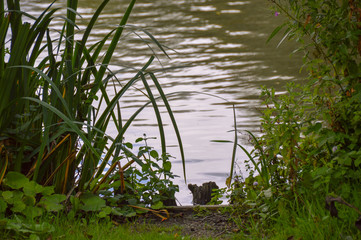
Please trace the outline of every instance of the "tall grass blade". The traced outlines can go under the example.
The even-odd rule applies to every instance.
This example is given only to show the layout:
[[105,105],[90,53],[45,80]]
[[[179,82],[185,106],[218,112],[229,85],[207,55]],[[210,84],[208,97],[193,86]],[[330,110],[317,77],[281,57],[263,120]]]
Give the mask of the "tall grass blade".
[[167,53],[163,47],[159,42],[150,32],[143,28],[132,25],[127,25],[127,27],[129,27],[133,29],[137,29],[140,30],[146,34],[157,46],[164,54],[165,55],[170,59],[169,55]]
[[59,111],[59,110],[47,103],[37,99],[35,98],[25,97],[23,98],[37,103],[47,108],[51,111],[57,115],[62,119],[63,119],[65,123],[69,126],[72,131],[79,135],[79,136],[83,141],[86,146],[96,155],[96,157],[100,158],[100,156],[98,152],[94,149],[90,141],[86,138],[84,134],[74,122],[63,113]]
[[[95,124],[95,129],[101,129],[108,124],[104,124],[113,112],[114,109],[117,105],[119,100],[125,93],[134,83],[149,66],[154,60],[154,56],[151,56],[147,63],[141,69],[132,79],[128,81],[126,85],[116,94],[103,111],[101,115]],[[143,110],[148,103],[137,111],[120,130],[115,140],[108,151],[108,152],[100,165],[97,173],[95,177],[99,177],[103,170],[104,170],[108,160],[110,159],[111,155],[116,147],[115,143],[121,143],[125,132],[128,128],[137,115]],[[86,178],[83,178],[79,183],[80,190],[85,186]],[[86,166],[90,163],[84,162],[85,165],[82,172],[87,170]],[[77,160],[80,162],[80,159]]]
[[231,163],[231,166],[230,175],[226,182],[228,187],[230,187],[230,186],[233,176],[234,167],[235,163],[236,153],[238,141],[237,127],[236,116],[235,107],[236,106],[232,105],[233,112],[234,124],[234,131],[235,133],[233,147]]
[[[93,15],[90,21],[87,26],[82,38],[79,49],[75,53],[75,55],[77,59],[74,66],[76,69],[80,67],[81,65],[79,64],[81,56],[81,55],[83,52],[84,47],[85,47],[91,31],[93,28],[96,21],[106,5],[110,1],[108,0],[104,0],[97,9]],[[93,63],[90,64],[94,65]]]
[[140,74],[141,79],[146,90],[148,94],[148,97],[152,103],[153,108],[155,113],[158,125],[161,140],[162,152],[162,156],[165,156],[166,154],[166,144],[164,131],[162,119],[156,102],[155,100],[152,92],[143,74]]
[[181,155],[182,164],[183,170],[183,174],[185,182],[186,182],[186,178],[185,159],[184,150],[183,145],[178,127],[174,115],[167,98],[159,82],[154,74],[155,73],[149,72],[149,74],[155,85],[163,101],[168,112],[168,114],[171,120],[173,127],[175,131]]
[[56,95],[62,104],[68,115],[69,116],[71,116],[71,113],[69,108],[68,105],[63,97],[63,95],[58,88],[57,84],[50,79],[47,75],[40,70],[36,68],[29,66],[15,66],[12,68],[27,68],[37,73],[38,74],[51,85],[52,89],[56,94]]
[[[105,73],[107,67],[113,55],[115,48],[116,47],[121,36],[124,28],[124,26],[127,22],[131,12],[133,8],[136,1],[137,0],[132,0],[129,5],[118,27],[108,48],[105,56],[102,62],[102,64],[94,81],[95,85],[99,85]],[[91,91],[91,95],[95,95],[95,89]]]

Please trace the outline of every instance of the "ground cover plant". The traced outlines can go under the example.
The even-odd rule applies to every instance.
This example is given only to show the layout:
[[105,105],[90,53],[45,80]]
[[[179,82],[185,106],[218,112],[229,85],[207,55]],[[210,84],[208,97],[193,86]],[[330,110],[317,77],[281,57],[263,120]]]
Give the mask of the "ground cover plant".
[[[114,51],[125,31],[143,31],[139,28],[127,28],[127,22],[136,1],[130,0],[129,5],[115,28],[95,43],[89,44],[88,40],[92,31],[109,0],[99,1],[99,6],[84,29],[79,29],[77,22],[80,17],[77,12],[78,0],[67,0],[66,16],[61,16],[63,20],[63,28],[59,31],[52,29],[51,24],[59,10],[51,4],[38,16],[32,16],[22,11],[20,1],[16,0],[9,0],[0,2],[0,185],[0,217],[2,221],[1,228],[10,230],[23,234],[23,228],[26,236],[43,227],[36,225],[27,228],[21,225],[48,212],[67,211],[75,216],[77,211],[94,212],[102,218],[110,214],[132,216],[138,212],[144,212],[148,208],[159,209],[174,199],[174,194],[179,188],[172,183],[171,161],[167,153],[162,119],[157,101],[161,101],[167,110],[178,139],[183,162],[184,156],[178,128],[166,96],[155,75],[147,69],[156,57],[152,55],[140,70],[129,80],[118,80],[117,73],[125,70],[121,65],[117,71],[109,69]],[[145,143],[138,149],[134,149],[132,143],[125,142],[124,134],[141,111],[149,105],[153,108],[158,123],[162,149],[159,153],[149,146],[145,136],[136,141]],[[143,92],[150,99],[127,120],[123,120],[119,101],[137,81],[143,84]],[[149,38],[148,45],[152,44],[167,55],[162,45],[148,32],[144,32]],[[117,132],[116,136],[111,137],[106,132],[110,121],[114,122]],[[116,84],[121,86],[112,97],[107,93],[106,87]]]
[[247,209],[246,213],[235,210],[235,221],[241,222],[242,216],[249,218],[246,233],[256,238],[263,237],[278,239],[360,239],[361,201],[360,183],[361,143],[360,118],[361,100],[361,2],[352,0],[328,1],[302,1],[270,0],[276,17],[282,15],[286,18],[285,22],[274,30],[269,39],[283,32],[283,41],[287,39],[296,41],[301,45],[296,51],[304,51],[304,70],[308,72],[308,77],[302,85],[291,83],[287,86],[286,94],[277,95],[273,89],[263,89],[263,94],[265,107],[262,113],[261,136],[257,137],[250,133],[250,140],[254,145],[254,149],[251,153],[241,146],[248,156],[249,175],[246,179],[238,178],[233,184],[232,201]]

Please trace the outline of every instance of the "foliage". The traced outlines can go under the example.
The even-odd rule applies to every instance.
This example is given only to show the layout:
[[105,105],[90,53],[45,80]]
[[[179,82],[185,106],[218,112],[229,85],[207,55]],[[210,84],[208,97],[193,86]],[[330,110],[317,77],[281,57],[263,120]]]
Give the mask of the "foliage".
[[[134,77],[125,82],[118,82],[122,89],[115,89],[116,95],[111,97],[106,91],[106,87],[119,81],[116,74],[124,69],[108,71],[111,58],[123,32],[135,2],[132,0],[117,28],[110,32],[101,40],[93,44],[87,42],[97,20],[109,0],[102,1],[85,29],[77,31],[77,1],[68,1],[68,8],[63,28],[60,32],[54,32],[48,28],[57,9],[53,9],[51,5],[37,18],[21,11],[17,0],[7,2],[8,10],[1,13],[1,69],[0,90],[4,91],[0,109],[0,129],[1,179],[7,171],[21,172],[41,185],[54,185],[56,193],[70,193],[75,190],[83,191],[89,188],[90,179],[100,179],[99,183],[92,186],[93,193],[105,179],[99,178],[109,163],[113,172],[124,161],[131,159],[141,167],[145,164],[128,149],[123,139],[124,134],[138,114],[147,106],[151,104],[157,118],[162,146],[161,156],[166,156],[165,137],[161,115],[156,100],[161,99],[168,112],[179,140],[182,157],[183,151],[177,126],[168,102],[157,79],[153,73],[146,70],[155,58],[151,56],[142,69],[138,71]],[[142,82],[149,101],[140,108],[126,121],[122,120],[119,101],[138,80]],[[113,138],[105,134],[110,121],[114,122],[118,134]],[[146,31],[152,42],[166,54],[161,44]],[[24,16],[32,18],[33,24],[21,21]],[[152,83],[155,89],[159,92],[159,96],[155,95],[148,81]],[[5,40],[10,37],[10,44]],[[15,45],[23,43],[23,47]]]
[[[295,212],[303,215],[310,210],[298,208],[299,204],[305,204],[314,210],[314,205],[322,205],[328,195],[340,196],[360,209],[358,198],[351,193],[357,190],[360,183],[361,143],[360,119],[361,103],[361,5],[360,1],[335,1],[331,0],[321,1],[300,1],[270,0],[277,12],[287,17],[285,23],[275,29],[270,39],[285,28],[284,36],[281,42],[287,39],[294,40],[300,43],[301,47],[295,51],[304,51],[304,68],[309,72],[308,81],[301,85],[289,83],[285,94],[277,95],[274,90],[264,89],[262,95],[265,99],[265,108],[262,113],[261,137],[256,137],[250,133],[255,149],[251,152],[239,145],[248,156],[249,176],[236,187],[238,194],[237,202],[250,207],[255,226],[262,223],[268,225],[282,219],[284,211]],[[356,234],[356,227],[340,227],[338,234]],[[314,215],[322,219],[330,215],[327,211],[318,210]],[[349,216],[354,215],[353,209],[345,209]],[[356,220],[357,216],[352,220],[346,219],[349,224]],[[293,215],[292,222],[299,218]]]
[[[163,208],[168,202],[172,200],[175,202],[175,194],[179,189],[178,185],[174,185],[172,181],[175,176],[171,171],[171,164],[168,158],[160,158],[158,153],[146,144],[147,137],[143,138],[138,138],[137,141],[145,141],[145,145],[139,147],[138,157],[144,160],[145,163],[141,169],[134,167],[130,167],[125,170],[109,175],[106,182],[103,183],[98,190],[99,194],[101,194],[106,201],[108,206],[114,208],[112,212],[118,215],[123,215],[127,216],[134,215],[138,211],[143,212],[149,207],[156,210]],[[127,143],[128,147],[132,148],[131,144]],[[96,184],[97,180],[94,180],[94,183],[89,184]]]
[[223,203],[223,200],[221,199],[226,193],[229,188],[218,188],[216,189],[212,189],[211,197],[211,201],[208,203],[206,204],[211,205],[219,205]]
[[[59,10],[51,4],[37,18],[21,10],[19,0],[8,0],[5,5],[4,0],[0,4],[0,186],[0,215],[5,221],[2,227],[18,232],[27,230],[27,236],[38,236],[41,231],[48,232],[53,228],[31,224],[45,213],[64,211],[69,211],[69,216],[74,217],[84,212],[96,213],[101,219],[111,215],[131,217],[140,212],[149,211],[149,208],[160,209],[167,200],[173,200],[178,187],[172,183],[171,163],[167,151],[162,119],[157,101],[161,101],[168,113],[178,139],[184,168],[184,157],[181,139],[174,116],[165,94],[154,73],[147,70],[156,56],[151,56],[141,69],[136,69],[136,73],[131,79],[119,80],[116,75],[127,68],[121,67],[110,70],[112,56],[125,31],[142,31],[150,38],[143,41],[149,46],[155,45],[168,57],[163,47],[148,31],[132,26],[126,25],[136,0],[129,0],[129,4],[117,26],[96,43],[88,43],[97,22],[109,0],[102,0],[84,30],[79,28],[77,23],[80,16],[77,12],[78,1],[67,1],[66,16],[61,16],[63,27],[60,31],[52,29],[52,21]],[[138,114],[150,104],[153,109],[158,123],[161,146],[160,154],[146,144],[135,153],[132,144],[125,142],[124,135]],[[141,82],[144,89],[138,88],[149,100],[125,121],[122,117],[121,99],[136,82]],[[113,138],[106,133],[110,121],[114,123],[117,135]],[[113,84],[115,95],[111,95],[105,89]],[[152,210],[156,215],[161,211]],[[145,137],[138,141],[148,141]]]
[[[106,182],[102,184],[100,189],[98,189],[97,194],[87,191],[80,194],[67,196],[54,193],[54,186],[42,186],[33,181],[31,181],[23,175],[17,172],[9,172],[3,181],[2,188],[0,192],[0,229],[13,232],[23,237],[36,236],[41,236],[49,233],[53,231],[54,227],[50,224],[46,222],[40,225],[33,222],[44,216],[54,213],[62,213],[67,212],[68,219],[73,219],[85,215],[93,214],[98,218],[108,218],[111,216],[126,217],[124,218],[133,217],[139,213],[152,212],[159,217],[164,220],[168,218],[166,210],[159,210],[171,200],[175,198],[174,194],[178,190],[178,186],[173,184],[171,180],[175,177],[170,170],[171,166],[169,160],[160,158],[156,151],[146,145],[140,147],[139,155],[148,156],[150,159],[144,159],[148,166],[141,169],[130,167],[125,171],[121,172],[109,177]],[[94,180],[90,185],[96,184],[98,180]],[[157,162],[162,162],[163,166],[159,166]],[[137,140],[146,140],[146,138],[141,138]]]
[[64,195],[54,193],[54,187],[50,186],[45,187],[38,184],[34,181],[31,181],[23,175],[17,172],[9,172],[4,180],[3,189],[0,190],[0,222],[1,220],[0,228],[3,231],[13,231],[25,237],[29,235],[30,239],[55,231],[54,230],[53,226],[45,222],[41,224],[34,223],[35,219],[43,215],[47,212],[58,212],[64,209],[64,205],[60,204],[66,200],[66,196]]

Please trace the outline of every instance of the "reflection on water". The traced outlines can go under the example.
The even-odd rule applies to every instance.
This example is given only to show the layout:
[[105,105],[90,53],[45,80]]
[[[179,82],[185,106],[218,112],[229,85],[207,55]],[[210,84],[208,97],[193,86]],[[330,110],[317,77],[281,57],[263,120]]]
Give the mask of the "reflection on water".
[[[298,73],[301,62],[298,57],[290,58],[289,53],[293,50],[293,46],[283,46],[276,48],[276,40],[267,45],[266,40],[282,16],[276,17],[268,8],[266,0],[239,1],[211,0],[179,0],[175,1],[163,0],[138,0],[129,22],[132,26],[127,28],[126,34],[113,58],[111,69],[115,71],[125,67],[139,69],[155,51],[160,60],[150,67],[155,71],[166,93],[179,93],[170,97],[170,102],[177,120],[185,148],[187,177],[188,182],[198,184],[212,180],[222,187],[229,172],[232,144],[210,142],[218,139],[233,140],[233,120],[231,104],[235,104],[237,112],[237,126],[242,144],[247,145],[245,130],[258,133],[261,102],[259,98],[260,86],[274,87],[280,92],[287,81],[293,81],[300,77]],[[110,1],[91,36],[89,43],[94,43],[100,39],[119,22],[129,1]],[[146,108],[128,132],[125,140],[132,141],[145,133],[149,136],[158,136],[156,122],[151,108]],[[174,132],[163,108],[165,127],[167,131],[168,151],[174,156],[173,169],[177,175],[182,176],[180,156]],[[122,100],[123,114],[125,119],[147,100],[140,92],[133,90]],[[79,5],[79,12],[82,16],[82,23],[87,23],[100,1],[80,0]],[[27,0],[21,1],[25,10],[35,14],[47,5],[47,1]],[[139,28],[144,28],[151,33],[164,45],[170,48],[167,52],[171,59],[166,58]],[[189,204],[191,199],[183,180],[178,178],[177,183],[181,185],[181,193],[177,196],[182,203]],[[132,76],[129,72],[123,71],[118,77],[125,80]],[[239,151],[237,158],[241,166],[245,156]],[[159,146],[157,141],[149,141],[152,146]],[[64,8],[65,1],[54,4]],[[52,28],[60,29],[60,25]],[[115,135],[110,128],[109,133]],[[229,102],[219,99],[226,98]]]

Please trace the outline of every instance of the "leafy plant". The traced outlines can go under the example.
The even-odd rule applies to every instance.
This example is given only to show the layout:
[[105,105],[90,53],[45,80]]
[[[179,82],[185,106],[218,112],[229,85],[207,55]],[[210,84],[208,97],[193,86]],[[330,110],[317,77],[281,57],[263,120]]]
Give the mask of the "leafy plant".
[[[142,168],[130,167],[121,171],[110,175],[106,182],[101,187],[99,193],[105,196],[107,200],[114,206],[118,206],[120,204],[133,205],[137,205],[145,207],[150,207],[154,209],[159,209],[166,205],[175,205],[175,193],[179,191],[178,185],[175,185],[172,180],[176,177],[171,171],[171,163],[167,155],[160,157],[157,151],[148,146],[147,141],[149,138],[145,137],[136,139],[137,142],[144,141],[144,145],[139,147],[137,156],[144,161]],[[127,143],[128,147],[133,148],[131,144]]]
[[[261,136],[256,137],[250,133],[254,149],[251,153],[239,145],[247,155],[250,175],[237,188],[238,202],[251,206],[250,212],[254,217],[253,227],[264,222],[256,219],[272,219],[276,221],[285,217],[284,212],[293,211],[303,214],[309,212],[316,206],[325,201],[327,195],[334,194],[357,206],[357,197],[350,193],[356,192],[360,183],[360,121],[360,97],[361,83],[360,78],[361,60],[361,6],[359,1],[300,1],[270,0],[276,12],[286,16],[285,23],[276,28],[270,36],[269,40],[285,29],[281,43],[286,39],[295,40],[302,45],[296,51],[304,51],[304,68],[308,71],[309,77],[302,85],[288,84],[285,94],[276,94],[274,90],[263,89],[262,95],[265,99],[265,108],[262,112]],[[320,211],[311,217],[327,218],[325,211]],[[353,234],[355,228],[345,230]],[[299,208],[301,204],[307,205],[306,209]],[[298,221],[295,217],[288,221]],[[350,214],[350,210],[344,210]]]
[[15,172],[9,172],[6,177],[4,181],[4,187],[2,192],[1,190],[1,196],[0,201],[2,206],[0,214],[5,215],[9,212],[16,213],[24,216],[30,219],[40,216],[44,213],[44,210],[51,212],[57,212],[64,209],[64,206],[60,204],[66,199],[66,196],[59,194],[54,194],[54,187],[45,187],[38,184],[34,181],[30,181],[23,175],[19,173]]
[[[30,181],[27,177],[17,172],[8,172],[2,184],[3,189],[0,192],[0,216],[1,228],[8,231],[12,231],[25,237],[30,235],[37,236],[51,232],[54,228],[46,222],[41,225],[33,223],[38,219],[51,213],[68,212],[68,218],[71,219],[84,214],[96,214],[97,217],[102,218],[113,216],[132,217],[140,213],[151,212],[163,219],[167,219],[168,212],[164,210],[160,210],[172,200],[175,204],[175,192],[178,191],[178,186],[173,184],[171,180],[175,177],[170,170],[171,166],[169,160],[160,158],[157,152],[146,144],[147,138],[138,138],[138,141],[145,141],[145,145],[139,147],[138,158],[144,157],[146,167],[139,169],[130,166],[126,171],[118,173],[112,176],[108,177],[106,182],[101,185],[100,189],[97,189],[97,194],[87,191],[80,194],[68,196],[61,194],[54,194],[54,186],[41,186],[34,181]],[[90,185],[96,185],[98,180],[94,180]],[[157,161],[162,162],[163,166],[158,165]],[[68,197],[69,202],[65,203]],[[130,144],[126,145],[131,148]]]
[[[348,188],[359,181],[358,175],[360,171],[359,151],[360,141],[359,121],[360,117],[360,103],[359,92],[361,84],[360,80],[361,34],[360,28],[361,18],[361,4],[356,1],[315,1],[311,2],[303,1],[292,2],[280,1],[272,1],[278,9],[286,14],[290,20],[283,26],[287,27],[285,37],[297,40],[305,44],[300,48],[305,51],[305,59],[309,73],[309,81],[307,85],[300,89],[300,107],[291,108],[299,114],[308,111],[301,123],[308,123],[301,132],[302,139],[296,141],[299,147],[297,152],[302,158],[301,168],[304,173],[311,173],[314,182],[313,187],[318,191],[326,193],[330,192],[347,193],[341,188]],[[304,38],[308,38],[310,42],[306,43]],[[306,179],[305,175],[300,180]]]
[[9,172],[3,182],[3,188],[0,192],[0,220],[3,224],[0,224],[0,229],[8,231],[13,231],[22,236],[35,237],[54,231],[54,227],[47,223],[38,224],[33,221],[46,213],[53,213],[58,212],[64,209],[64,205],[62,204],[66,199],[66,195],[56,194],[54,192],[54,187],[49,186],[45,187],[38,184],[34,181],[31,181],[23,175],[17,172]]

